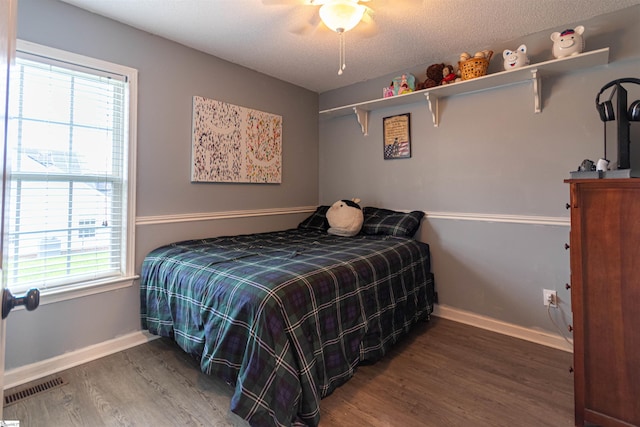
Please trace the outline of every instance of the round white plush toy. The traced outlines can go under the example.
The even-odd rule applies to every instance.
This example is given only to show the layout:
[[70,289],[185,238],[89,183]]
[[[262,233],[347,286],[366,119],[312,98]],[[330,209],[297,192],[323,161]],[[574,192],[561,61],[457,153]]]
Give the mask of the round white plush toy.
[[358,234],[362,226],[364,219],[362,209],[358,204],[361,199],[354,199],[350,200],[340,200],[336,202],[327,210],[326,217],[329,223],[330,227],[327,231],[330,234],[349,237]]

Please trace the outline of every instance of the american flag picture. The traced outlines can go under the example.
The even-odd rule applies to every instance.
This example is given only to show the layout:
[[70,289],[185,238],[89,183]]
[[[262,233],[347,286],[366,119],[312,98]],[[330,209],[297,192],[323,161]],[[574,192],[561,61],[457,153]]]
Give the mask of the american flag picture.
[[383,118],[384,138],[384,159],[411,158],[410,133],[410,113],[409,113]]
[[393,143],[389,144],[385,144],[384,155],[384,159],[399,158],[403,158],[410,157],[410,148],[409,141],[398,141],[396,138]]

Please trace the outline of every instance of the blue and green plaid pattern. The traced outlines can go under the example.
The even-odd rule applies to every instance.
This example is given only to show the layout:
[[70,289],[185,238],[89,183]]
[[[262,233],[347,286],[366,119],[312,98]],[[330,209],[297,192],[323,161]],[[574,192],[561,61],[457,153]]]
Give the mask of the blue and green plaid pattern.
[[252,426],[285,426],[302,423],[314,426],[320,421],[319,401],[352,376],[359,361],[377,361],[418,320],[427,318],[433,309],[433,288],[428,245],[411,239],[388,236],[366,236],[342,237],[315,231],[297,230],[188,241],[168,245],[152,251],[143,262],[141,280],[141,311],[143,327],[154,334],[172,338],[187,352],[199,357],[203,373],[218,375],[235,387],[230,409],[249,421]]
[[304,229],[320,231],[327,231],[329,227],[328,221],[326,217],[326,214],[330,206],[326,205],[322,205],[317,207],[313,214],[312,214],[300,223],[298,226],[299,229]]
[[369,235],[388,235],[413,238],[418,229],[422,219],[425,215],[423,211],[413,211],[408,213],[373,207],[365,207],[363,210],[364,220],[361,233]]

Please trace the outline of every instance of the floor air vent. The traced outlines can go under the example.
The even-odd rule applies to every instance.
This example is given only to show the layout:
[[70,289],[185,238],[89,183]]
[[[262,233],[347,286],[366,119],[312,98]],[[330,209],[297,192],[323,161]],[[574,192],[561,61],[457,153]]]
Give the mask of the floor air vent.
[[4,405],[5,407],[19,402],[30,397],[35,395],[52,389],[64,385],[68,382],[61,377],[55,377],[55,378],[38,383],[22,390],[16,391],[4,396]]

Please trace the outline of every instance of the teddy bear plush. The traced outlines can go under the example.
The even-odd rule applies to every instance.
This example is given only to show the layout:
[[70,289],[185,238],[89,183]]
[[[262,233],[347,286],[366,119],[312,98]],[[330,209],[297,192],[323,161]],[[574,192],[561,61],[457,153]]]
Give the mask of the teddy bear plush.
[[420,89],[425,89],[438,86],[441,84],[442,78],[442,71],[445,66],[445,63],[437,63],[429,66],[426,70],[426,74],[427,78],[421,85]]
[[363,212],[359,204],[360,199],[355,198],[351,200],[341,200],[337,201],[327,210],[326,217],[330,227],[327,231],[330,234],[348,237],[357,235],[361,230],[364,220]]

